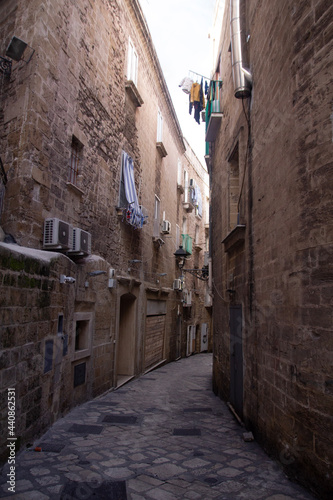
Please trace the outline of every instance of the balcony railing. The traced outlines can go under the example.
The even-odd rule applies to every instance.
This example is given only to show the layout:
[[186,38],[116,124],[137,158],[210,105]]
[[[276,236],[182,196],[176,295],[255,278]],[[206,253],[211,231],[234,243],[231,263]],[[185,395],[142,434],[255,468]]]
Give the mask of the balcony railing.
[[208,98],[207,97],[206,114],[206,142],[214,142],[217,136],[218,132],[221,122],[223,114],[221,105],[222,87],[222,81],[211,81]]
[[192,254],[192,243],[193,239],[187,234],[182,234],[182,246],[185,251],[189,254]]

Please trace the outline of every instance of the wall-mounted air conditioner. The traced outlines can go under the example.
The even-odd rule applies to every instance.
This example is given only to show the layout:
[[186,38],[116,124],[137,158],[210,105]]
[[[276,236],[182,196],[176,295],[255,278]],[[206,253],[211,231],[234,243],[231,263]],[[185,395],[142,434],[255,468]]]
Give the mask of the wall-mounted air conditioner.
[[71,225],[57,218],[47,218],[44,222],[43,248],[51,250],[67,250],[72,248],[73,229]]
[[192,292],[190,291],[184,290],[183,303],[183,307],[191,307],[192,305]]
[[175,279],[173,283],[173,289],[178,291],[182,290],[183,285],[182,280],[178,279]]
[[162,225],[162,233],[167,234],[169,234],[171,231],[171,223],[169,221],[165,220],[163,220]]
[[73,228],[73,237],[72,248],[67,253],[78,255],[91,255],[91,234],[79,228]]

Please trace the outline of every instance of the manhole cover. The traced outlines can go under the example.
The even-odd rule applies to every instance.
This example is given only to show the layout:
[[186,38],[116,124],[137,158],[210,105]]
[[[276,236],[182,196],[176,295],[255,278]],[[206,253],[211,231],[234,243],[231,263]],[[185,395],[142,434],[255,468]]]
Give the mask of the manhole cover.
[[60,496],[60,500],[88,500],[92,499],[99,500],[127,500],[126,487],[125,481],[106,481],[99,485],[92,483],[86,483],[70,481],[64,487]]
[[184,412],[190,413],[191,412],[211,412],[212,410],[212,408],[206,407],[202,408],[198,407],[191,407],[193,408],[188,408],[184,409]]
[[173,435],[182,436],[200,436],[201,434],[201,430],[196,428],[183,428],[185,429],[179,428],[181,429],[174,429],[173,431]]
[[135,416],[112,415],[111,415],[108,415],[103,418],[102,422],[116,424],[127,424],[132,425],[136,424],[137,420],[137,417]]
[[100,402],[94,401],[89,405],[92,406],[98,405],[105,406],[116,406],[120,403],[116,402]]
[[72,432],[84,434],[99,434],[102,432],[103,428],[102,426],[89,425],[79,424],[73,424],[69,430],[69,432]]

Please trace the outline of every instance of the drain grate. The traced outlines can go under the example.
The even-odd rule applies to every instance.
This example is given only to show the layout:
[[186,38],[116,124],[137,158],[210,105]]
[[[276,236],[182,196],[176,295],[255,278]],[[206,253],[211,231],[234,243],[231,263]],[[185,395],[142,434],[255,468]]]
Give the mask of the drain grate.
[[83,434],[99,434],[102,432],[103,428],[102,426],[89,425],[79,424],[74,424],[70,427],[69,432],[73,432]]
[[108,415],[103,418],[102,422],[114,424],[122,424],[133,425],[137,423],[137,418],[136,416],[114,415]]
[[37,446],[41,448],[42,452],[47,452],[60,453],[63,448],[65,447],[65,443],[61,442],[52,442],[54,443],[46,442],[42,442]]
[[90,499],[103,500],[127,500],[126,487],[125,481],[106,481],[101,484],[88,483],[69,481],[71,482],[66,483],[60,495],[60,500],[65,500],[69,499],[74,500]]
[[94,401],[92,402],[91,402],[89,406],[101,405],[102,406],[116,406],[120,403],[116,402],[108,402],[104,401],[106,402],[101,401],[101,402]]
[[204,482],[211,485],[215,485],[220,481],[217,478],[213,477],[207,477],[203,479]]
[[173,435],[182,436],[201,436],[201,429],[195,428],[179,428],[173,430]]
[[206,407],[193,407],[189,408],[183,409],[184,413],[197,412],[211,412],[212,410],[212,408]]

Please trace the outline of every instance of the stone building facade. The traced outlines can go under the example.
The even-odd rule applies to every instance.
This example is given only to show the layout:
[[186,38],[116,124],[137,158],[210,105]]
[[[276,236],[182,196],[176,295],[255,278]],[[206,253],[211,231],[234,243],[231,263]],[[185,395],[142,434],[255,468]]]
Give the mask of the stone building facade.
[[216,393],[229,402],[258,440],[279,459],[287,472],[313,489],[322,498],[328,498],[333,489],[332,470],[333,455],[332,428],[333,420],[332,323],[333,271],[332,181],[333,27],[333,5],[328,1],[292,2],[230,1],[225,4],[220,40],[214,39],[218,48],[216,65],[213,69],[213,84],[206,138],[209,144],[206,158],[209,165],[212,210],[211,243],[213,272],[214,386]]
[[[174,253],[183,242],[195,242],[191,251],[193,266],[201,269],[205,264],[208,201],[206,172],[183,137],[147,26],[139,4],[136,0],[96,1],[82,0],[32,1],[27,4],[18,1],[4,0],[0,7],[2,46],[5,59],[11,61],[11,72],[1,72],[1,179],[0,308],[1,451],[7,436],[7,388],[16,389],[16,435],[24,444],[76,404],[116,387],[162,363],[211,347],[209,282],[190,277],[182,280],[186,290],[174,289],[180,274]],[[193,195],[192,185],[185,185],[184,171],[202,195],[202,210]],[[10,50],[22,40],[27,44],[22,56],[16,58]],[[188,350],[188,326],[192,326],[192,348]],[[184,197],[189,197],[193,208],[184,204]]]

